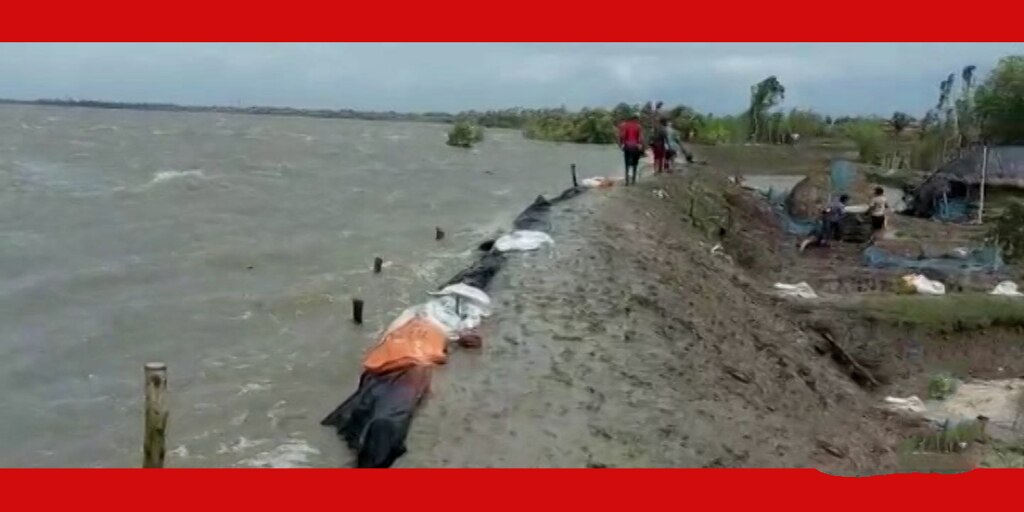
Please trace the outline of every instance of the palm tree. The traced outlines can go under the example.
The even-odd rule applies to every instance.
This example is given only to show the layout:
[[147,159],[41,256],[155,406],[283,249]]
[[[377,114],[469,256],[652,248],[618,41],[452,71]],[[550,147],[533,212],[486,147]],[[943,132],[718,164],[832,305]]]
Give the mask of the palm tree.
[[959,142],[958,147],[964,147],[970,144],[976,137],[976,124],[974,110],[974,73],[977,67],[973,65],[969,65],[964,67],[961,73],[962,86],[961,98],[956,101],[956,109],[958,120]]
[[755,142],[758,140],[761,125],[765,117],[766,112],[779,104],[784,100],[785,88],[779,81],[776,76],[772,75],[751,87],[751,95],[750,108],[748,112],[750,120],[750,139]]
[[903,131],[913,123],[913,117],[906,113],[897,111],[893,113],[888,123],[893,133],[897,138]]
[[613,121],[617,124],[627,119],[635,112],[633,108],[629,105],[623,102],[618,104],[614,108],[612,112]]

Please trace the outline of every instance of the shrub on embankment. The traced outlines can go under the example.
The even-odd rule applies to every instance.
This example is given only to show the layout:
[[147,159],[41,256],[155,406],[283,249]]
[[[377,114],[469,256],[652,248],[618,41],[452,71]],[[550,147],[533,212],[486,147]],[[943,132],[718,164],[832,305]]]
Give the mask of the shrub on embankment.
[[1016,262],[1024,260],[1024,202],[1017,200],[1008,201],[1003,212],[995,221],[989,231],[988,237],[997,243],[1002,252],[1002,256],[1006,262]]

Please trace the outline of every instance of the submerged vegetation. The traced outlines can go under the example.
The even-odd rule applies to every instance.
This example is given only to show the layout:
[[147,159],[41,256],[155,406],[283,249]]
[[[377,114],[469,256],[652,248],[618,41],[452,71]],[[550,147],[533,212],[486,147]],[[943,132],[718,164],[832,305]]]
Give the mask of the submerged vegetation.
[[484,137],[483,128],[463,121],[460,121],[455,124],[448,133],[447,145],[455,147],[470,148],[474,144],[483,140]]

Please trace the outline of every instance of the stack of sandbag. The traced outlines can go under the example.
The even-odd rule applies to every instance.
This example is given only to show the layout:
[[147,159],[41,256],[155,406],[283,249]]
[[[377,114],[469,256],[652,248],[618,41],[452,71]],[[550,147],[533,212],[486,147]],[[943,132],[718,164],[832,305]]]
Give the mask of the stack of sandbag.
[[497,239],[494,244],[494,249],[499,252],[526,251],[531,251],[536,250],[545,245],[550,245],[554,243],[552,238],[546,233],[540,231],[522,230],[516,230]]
[[608,188],[614,186],[617,181],[621,181],[621,179],[608,178],[604,177],[589,177],[591,178],[586,178],[581,181],[581,185],[586,188]]
[[447,348],[452,341],[466,347],[479,347],[482,343],[476,328],[490,312],[491,300],[484,291],[504,264],[506,251],[532,250],[554,242],[546,232],[551,228],[548,217],[552,205],[579,195],[586,189],[573,186],[549,201],[541,195],[514,220],[512,234],[480,244],[481,255],[475,262],[448,281],[425,303],[409,308],[393,321],[363,360],[363,370],[358,389],[320,423],[335,428],[338,434],[357,455],[356,466],[363,468],[388,468],[406,451],[405,440],[415,412],[429,390],[433,368],[447,361]]
[[1024,296],[1024,293],[1020,292],[1016,283],[1009,281],[1003,281],[995,286],[993,290],[989,292],[992,295],[996,295],[1010,297],[1020,297]]
[[371,468],[389,467],[406,451],[404,442],[415,411],[429,390],[432,368],[446,362],[448,342],[466,340],[468,346],[480,346],[476,330],[482,319],[490,314],[490,300],[485,291],[460,283],[445,287],[427,302],[407,309],[387,328],[378,342],[363,359],[363,371],[357,391],[325,418],[320,424],[335,427],[339,435],[357,455],[356,467]]
[[944,283],[936,280],[932,280],[925,276],[920,274],[911,274],[902,276],[898,284],[898,292],[902,294],[939,295],[944,295],[946,291]]
[[818,296],[809,284],[805,282],[801,282],[796,284],[776,283],[774,284],[774,288],[780,296],[792,298],[807,299],[816,299]]

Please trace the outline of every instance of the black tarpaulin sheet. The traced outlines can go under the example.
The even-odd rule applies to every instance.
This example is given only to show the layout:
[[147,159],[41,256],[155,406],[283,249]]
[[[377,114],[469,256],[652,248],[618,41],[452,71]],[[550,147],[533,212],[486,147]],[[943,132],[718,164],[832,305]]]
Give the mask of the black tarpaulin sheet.
[[321,421],[321,425],[335,427],[338,434],[357,455],[356,466],[360,468],[388,468],[406,451],[405,439],[418,406],[429,390],[432,367],[424,366],[413,366],[380,375],[363,373],[357,391]]
[[[356,466],[360,468],[389,468],[406,451],[405,440],[417,408],[428,392],[433,367],[413,366],[381,374],[363,372],[358,389],[329,415],[321,421],[321,425],[334,427],[350,449],[356,452]],[[506,257],[493,249],[493,239],[480,244],[479,249],[484,252],[476,261],[444,283],[441,287],[462,283],[485,291],[506,261]],[[585,189],[569,188],[551,201],[540,196],[516,217],[512,227],[517,230],[550,231],[549,215],[552,204],[580,195]]]

